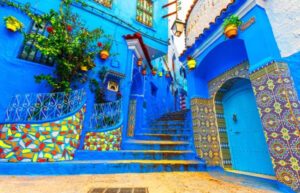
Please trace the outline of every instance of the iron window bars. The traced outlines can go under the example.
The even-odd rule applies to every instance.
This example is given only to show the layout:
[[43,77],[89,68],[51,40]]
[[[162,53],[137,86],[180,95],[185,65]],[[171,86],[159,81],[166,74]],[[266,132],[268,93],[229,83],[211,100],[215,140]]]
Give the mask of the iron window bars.
[[154,26],[153,25],[153,4],[152,0],[137,0],[137,10],[136,19],[137,21],[146,25],[150,27]]
[[[43,55],[34,45],[37,42],[29,40],[27,41],[25,41],[20,51],[18,58],[42,64],[49,66],[53,66],[54,65],[54,61],[51,57]],[[33,34],[37,34],[46,35],[47,33],[46,28],[46,24],[41,24],[39,27],[36,23],[32,22],[32,25],[28,33]]]

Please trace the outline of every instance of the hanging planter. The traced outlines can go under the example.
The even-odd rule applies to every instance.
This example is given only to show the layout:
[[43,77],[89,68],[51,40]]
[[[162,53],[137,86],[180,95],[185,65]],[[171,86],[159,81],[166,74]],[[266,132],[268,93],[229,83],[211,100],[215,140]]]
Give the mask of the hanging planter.
[[187,65],[190,70],[191,70],[195,69],[196,65],[196,60],[190,56],[188,58]]
[[168,71],[165,76],[167,77],[165,78],[170,78],[170,73]]
[[80,67],[81,71],[87,72],[88,71],[88,67],[86,66],[82,66]]
[[146,69],[144,68],[141,73],[142,73],[142,74],[144,77],[147,73]]
[[139,67],[142,66],[143,62],[143,59],[141,58],[139,58],[137,62],[137,66]]
[[157,68],[154,67],[151,72],[154,77],[157,73]]
[[100,53],[100,58],[103,60],[107,60],[109,58],[110,54],[107,50],[101,50]]
[[102,60],[106,60],[108,59],[110,55],[110,51],[112,46],[112,40],[110,36],[107,36],[107,39],[103,46],[102,50],[100,52],[100,57]]
[[231,15],[231,16],[225,19],[223,23],[224,32],[225,36],[229,38],[230,39],[231,39],[235,38],[238,34],[238,28],[242,23],[238,16],[234,15]]
[[7,29],[12,32],[20,31],[23,27],[23,23],[19,21],[19,20],[12,16],[7,16],[9,17],[5,17],[4,19],[6,26]]

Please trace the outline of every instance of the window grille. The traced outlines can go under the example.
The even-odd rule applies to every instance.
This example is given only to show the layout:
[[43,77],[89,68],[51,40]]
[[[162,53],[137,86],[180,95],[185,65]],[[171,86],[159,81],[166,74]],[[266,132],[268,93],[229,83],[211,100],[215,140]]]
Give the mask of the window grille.
[[153,2],[150,0],[137,0],[137,10],[136,19],[137,21],[146,25],[150,27],[154,26],[153,25]]
[[[43,55],[34,45],[37,42],[33,40],[25,40],[25,41],[20,51],[18,58],[42,64],[49,66],[53,66],[54,65],[54,61],[51,57]],[[33,22],[31,27],[28,33],[46,35],[47,33],[45,24],[43,24],[39,26],[37,25]]]

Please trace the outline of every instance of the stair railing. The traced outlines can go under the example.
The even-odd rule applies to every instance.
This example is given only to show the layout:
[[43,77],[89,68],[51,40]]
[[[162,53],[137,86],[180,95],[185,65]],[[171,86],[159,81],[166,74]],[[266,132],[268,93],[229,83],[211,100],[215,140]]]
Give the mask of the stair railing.
[[121,124],[122,120],[122,106],[121,99],[117,101],[105,103],[97,104],[94,105],[94,110],[90,120],[90,128],[93,130],[103,130],[114,127]]
[[74,90],[70,92],[42,93],[22,94],[18,94],[12,97],[10,104],[7,108],[4,123],[37,123],[49,121],[54,121],[67,116],[76,112],[83,107],[86,101],[86,92],[84,88],[78,90]]

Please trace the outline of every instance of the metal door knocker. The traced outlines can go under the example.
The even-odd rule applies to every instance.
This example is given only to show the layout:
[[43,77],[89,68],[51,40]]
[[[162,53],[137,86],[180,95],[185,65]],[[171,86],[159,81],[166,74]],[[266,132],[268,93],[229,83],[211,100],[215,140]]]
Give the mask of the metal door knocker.
[[234,113],[232,117],[233,122],[236,123],[237,123],[238,119],[237,121],[237,115]]

